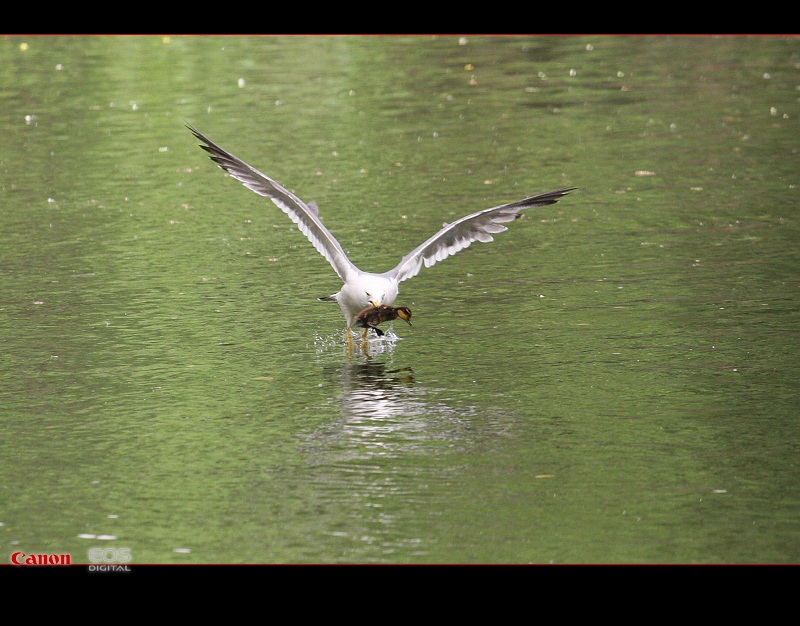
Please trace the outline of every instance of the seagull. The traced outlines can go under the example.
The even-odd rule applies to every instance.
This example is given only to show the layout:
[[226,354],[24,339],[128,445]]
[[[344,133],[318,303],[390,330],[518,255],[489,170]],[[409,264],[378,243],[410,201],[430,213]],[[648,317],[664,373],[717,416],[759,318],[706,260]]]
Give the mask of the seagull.
[[404,256],[394,268],[382,273],[374,273],[363,271],[350,261],[341,245],[321,221],[317,204],[313,201],[307,203],[269,177],[219,146],[187,123],[187,127],[201,143],[200,147],[210,154],[209,158],[232,177],[257,194],[268,198],[292,220],[315,248],[331,265],[344,284],[339,291],[320,300],[338,302],[345,319],[347,328],[346,339],[350,342],[350,332],[360,313],[366,308],[393,304],[398,295],[400,283],[417,275],[423,266],[430,267],[466,248],[474,242],[492,242],[494,235],[508,229],[503,224],[521,217],[520,211],[530,208],[554,204],[576,187],[563,188],[529,197],[518,201],[475,212],[450,223],[445,223],[439,231]]

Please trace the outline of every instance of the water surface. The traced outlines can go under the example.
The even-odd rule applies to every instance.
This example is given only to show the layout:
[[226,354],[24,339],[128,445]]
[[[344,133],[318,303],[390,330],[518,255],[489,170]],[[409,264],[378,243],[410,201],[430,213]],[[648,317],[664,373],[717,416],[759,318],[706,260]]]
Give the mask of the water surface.
[[[129,547],[134,563],[796,563],[800,555],[800,471],[798,467],[798,183],[800,40],[775,37],[4,37],[0,39],[0,237],[0,338],[3,346],[0,435],[0,532],[3,553],[70,553],[74,562],[87,562],[91,547]],[[280,211],[215,168],[183,125],[188,123],[321,208],[321,215],[357,265],[383,272],[442,225],[467,213],[566,185],[580,188],[556,205],[532,210],[489,245],[477,244],[403,284],[398,302],[414,310],[414,327],[396,322],[388,340],[346,354],[340,309],[316,299],[339,289],[336,274]]]

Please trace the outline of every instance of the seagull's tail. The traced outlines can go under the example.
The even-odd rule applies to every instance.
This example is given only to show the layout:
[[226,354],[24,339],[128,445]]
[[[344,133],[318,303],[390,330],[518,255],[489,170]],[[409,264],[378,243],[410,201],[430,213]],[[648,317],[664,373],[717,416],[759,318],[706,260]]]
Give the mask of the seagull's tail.
[[326,297],[322,297],[318,298],[319,300],[324,301],[328,301],[337,302],[336,294],[334,294]]

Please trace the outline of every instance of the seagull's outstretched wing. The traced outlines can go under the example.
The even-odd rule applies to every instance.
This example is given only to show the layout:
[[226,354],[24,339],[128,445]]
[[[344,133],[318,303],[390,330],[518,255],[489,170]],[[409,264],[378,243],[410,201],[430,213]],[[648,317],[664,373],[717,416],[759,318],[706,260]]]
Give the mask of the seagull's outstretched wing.
[[492,235],[508,230],[502,223],[512,221],[522,216],[519,212],[529,208],[553,204],[576,187],[571,187],[540,194],[526,199],[473,213],[444,226],[440,231],[407,254],[395,268],[383,275],[401,282],[417,275],[423,266],[429,267],[471,245],[474,241],[490,242],[494,239]]
[[349,273],[358,270],[347,257],[340,244],[318,218],[318,209],[313,202],[307,205],[295,195],[267,176],[220,147],[191,126],[186,127],[203,143],[199,146],[210,154],[210,158],[232,177],[242,182],[244,186],[258,194],[267,197],[293,221],[321,255],[328,260],[341,279],[345,281]]

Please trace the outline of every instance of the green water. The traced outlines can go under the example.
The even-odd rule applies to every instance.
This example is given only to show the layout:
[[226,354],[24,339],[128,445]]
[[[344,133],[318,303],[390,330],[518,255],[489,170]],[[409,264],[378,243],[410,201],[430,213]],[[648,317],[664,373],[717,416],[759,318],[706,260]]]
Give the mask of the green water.
[[[0,506],[0,562],[14,553],[66,553],[86,564],[90,548],[129,548],[134,563],[796,563],[800,558],[800,492],[798,394],[800,268],[798,198],[800,39],[769,37],[1,37],[0,42]],[[347,355],[340,309],[316,299],[339,290],[338,277],[281,211],[220,172],[199,148],[185,122],[320,207],[324,221],[363,270],[385,271],[442,225],[470,212],[564,186],[580,188],[556,205],[531,210],[492,243],[475,245],[403,284],[397,303],[414,310],[414,326],[395,322],[390,342],[374,342]]]

